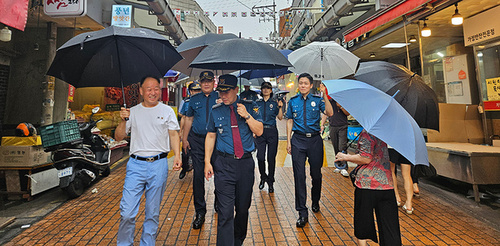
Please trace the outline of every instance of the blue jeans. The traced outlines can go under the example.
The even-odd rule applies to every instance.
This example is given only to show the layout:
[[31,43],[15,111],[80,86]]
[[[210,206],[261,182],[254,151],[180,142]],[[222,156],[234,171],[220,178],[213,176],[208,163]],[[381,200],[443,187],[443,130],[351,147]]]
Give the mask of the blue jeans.
[[143,230],[140,245],[155,245],[159,220],[159,216],[160,206],[165,189],[168,172],[168,159],[164,158],[151,162],[137,160],[133,158],[129,158],[123,191],[123,194],[120,205],[120,210],[121,218],[117,238],[117,245],[133,245],[135,230],[135,219],[139,210],[140,200],[143,193],[145,193],[145,219],[143,225]]

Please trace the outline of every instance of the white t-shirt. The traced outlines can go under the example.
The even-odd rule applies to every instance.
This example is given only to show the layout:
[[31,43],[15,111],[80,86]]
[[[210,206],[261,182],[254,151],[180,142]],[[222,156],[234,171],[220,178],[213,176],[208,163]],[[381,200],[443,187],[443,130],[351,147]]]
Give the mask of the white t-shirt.
[[179,130],[180,128],[173,109],[169,106],[160,102],[155,106],[150,108],[142,106],[142,103],[130,108],[130,115],[129,119],[126,123],[126,132],[131,133],[130,154],[144,157],[151,156],[170,151],[169,130]]

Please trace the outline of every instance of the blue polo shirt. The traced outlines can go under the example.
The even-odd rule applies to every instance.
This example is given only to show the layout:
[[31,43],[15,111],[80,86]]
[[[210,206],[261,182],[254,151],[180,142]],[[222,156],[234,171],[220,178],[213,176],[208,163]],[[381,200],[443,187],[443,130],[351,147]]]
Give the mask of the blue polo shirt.
[[187,111],[187,109],[189,105],[190,97],[186,97],[188,98],[184,99],[180,110],[179,112],[181,115],[185,115]]
[[[216,132],[216,143],[215,150],[229,154],[234,154],[232,131],[230,117],[230,106],[221,103],[214,106],[212,110],[208,121],[207,128],[208,132]],[[244,152],[252,152],[255,148],[253,134],[244,118],[238,115],[237,110],[237,102],[243,103],[245,106],[249,114],[251,114],[253,118],[259,121],[262,121],[262,115],[256,103],[248,100],[243,101],[238,99],[233,105],[238,124],[238,127],[243,146]]]
[[279,113],[278,103],[277,100],[271,98],[266,101],[262,98],[263,99],[258,99],[256,102],[259,107],[259,110],[262,115],[262,121],[264,125],[276,126],[276,118]]
[[[300,93],[290,99],[286,115],[288,119],[293,119],[293,131],[299,131],[305,133],[310,133],[319,132],[320,128],[321,112],[325,112],[325,103],[323,98],[310,93],[306,96],[306,100]],[[306,116],[305,121],[304,116]]]
[[185,115],[188,117],[193,117],[193,123],[191,129],[194,133],[202,135],[206,135],[207,132],[206,127],[208,121],[208,117],[212,108],[212,106],[216,104],[216,101],[219,97],[218,92],[214,91],[207,96],[202,92],[192,96],[190,99],[188,107]]

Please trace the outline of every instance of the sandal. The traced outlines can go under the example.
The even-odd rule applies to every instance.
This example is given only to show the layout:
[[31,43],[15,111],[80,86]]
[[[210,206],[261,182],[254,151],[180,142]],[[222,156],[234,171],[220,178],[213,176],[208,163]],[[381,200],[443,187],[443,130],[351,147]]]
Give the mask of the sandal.
[[400,207],[401,207],[402,203],[402,201],[397,201],[397,206]]
[[406,211],[406,213],[411,215],[413,213],[414,209],[415,208],[411,208],[411,210],[410,210],[406,208],[406,203],[405,206],[404,204],[402,208]]
[[420,193],[419,192],[415,192],[414,191],[413,196],[418,197],[420,197]]

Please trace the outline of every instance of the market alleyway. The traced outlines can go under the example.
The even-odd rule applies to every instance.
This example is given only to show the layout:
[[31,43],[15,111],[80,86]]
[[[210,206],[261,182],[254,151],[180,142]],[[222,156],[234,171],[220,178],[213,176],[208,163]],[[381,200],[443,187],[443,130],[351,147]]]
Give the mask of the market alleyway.
[[[309,224],[302,228],[294,227],[297,216],[294,203],[294,187],[290,156],[278,154],[278,165],[276,173],[275,193],[268,193],[267,186],[262,191],[254,184],[252,204],[250,210],[249,228],[245,245],[356,245],[353,226],[353,195],[354,189],[349,179],[333,172],[334,168],[329,164],[323,168],[323,186],[320,213],[310,211]],[[89,189],[81,197],[66,202],[38,222],[33,224],[5,245],[33,245],[37,244],[56,245],[116,245],[116,236],[120,219],[119,206],[126,168],[125,158],[117,163],[110,176],[102,180]],[[491,225],[460,209],[440,194],[421,186],[421,197],[414,200],[415,213],[408,215],[401,208],[399,213],[403,245],[500,245],[500,228]],[[217,216],[213,208],[214,197],[213,192],[214,188],[213,181],[207,182],[207,219],[201,230],[193,230],[191,226],[194,214],[192,195],[192,171],[183,180],[178,180],[178,172],[170,171],[166,191],[162,204],[160,215],[160,222],[157,245],[215,245],[216,239]],[[144,219],[144,203],[138,215],[135,241],[138,246],[141,232],[140,226]],[[333,157],[333,150],[330,143],[325,141],[326,158],[330,164]],[[286,146],[286,141],[281,140],[279,153],[283,153]],[[285,132],[283,124],[280,125],[280,135],[282,140]],[[259,182],[257,167],[255,183]],[[90,191],[95,188],[96,194]],[[310,196],[307,205],[310,207]]]

